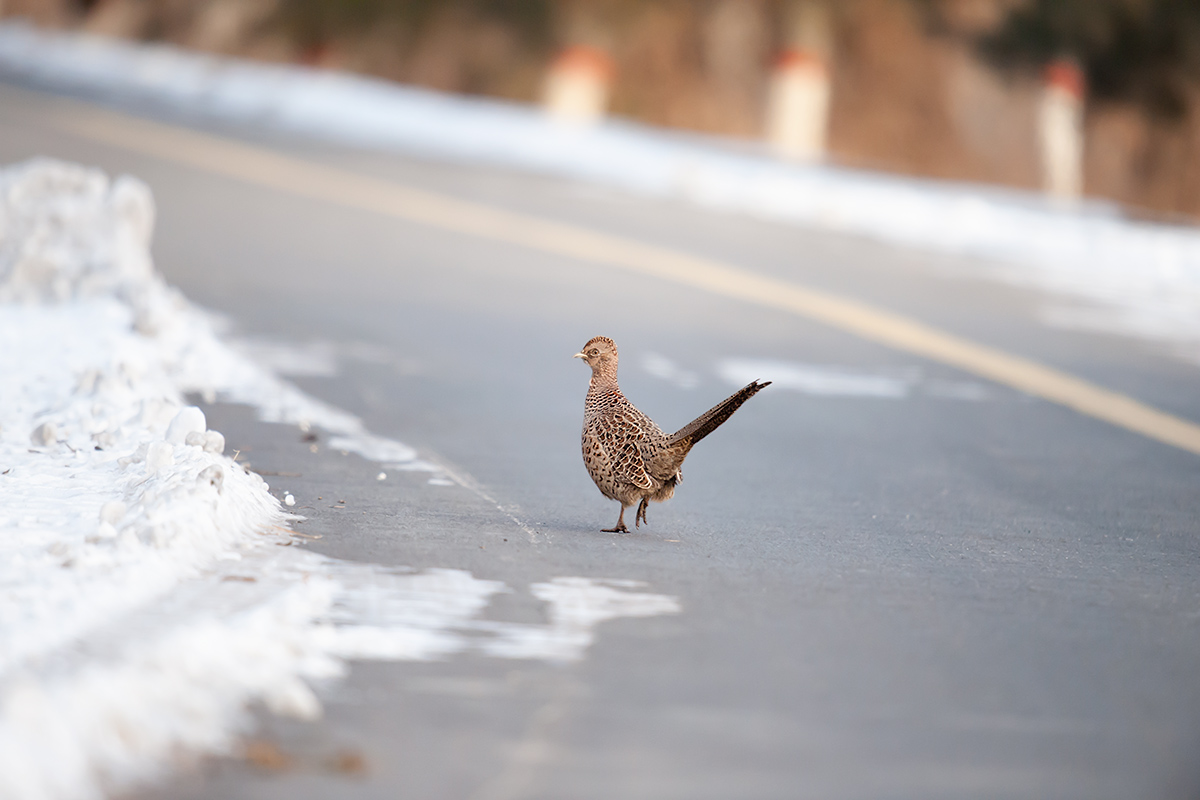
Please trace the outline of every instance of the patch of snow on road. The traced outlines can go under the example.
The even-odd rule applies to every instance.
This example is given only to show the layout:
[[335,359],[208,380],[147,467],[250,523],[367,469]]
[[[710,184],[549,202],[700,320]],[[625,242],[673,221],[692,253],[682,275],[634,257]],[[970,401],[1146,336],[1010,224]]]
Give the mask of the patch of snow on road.
[[870,371],[843,366],[810,364],[756,359],[728,359],[718,363],[717,372],[725,382],[741,387],[755,380],[769,380],[782,389],[789,389],[811,395],[898,398],[907,397],[918,377],[909,370],[892,374],[879,371]]
[[1180,343],[1200,361],[1200,230],[1122,219],[1111,207],[1091,203],[1075,210],[1058,206],[1033,193],[961,183],[940,182],[820,165],[788,164],[713,140],[614,120],[592,127],[556,125],[536,108],[492,100],[458,97],[343,73],[217,57],[162,45],[149,46],[86,35],[39,31],[21,23],[0,23],[0,71],[36,82],[111,99],[156,103],[190,114],[276,128],[343,143],[534,170],[646,194],[684,199],[710,208],[855,235],[974,260],[972,274],[1038,288],[1101,306],[1111,312],[1088,320],[1105,330]]
[[531,590],[534,596],[550,604],[550,624],[545,626],[507,623],[483,623],[482,628],[496,634],[496,638],[482,641],[481,650],[490,655],[511,658],[539,658],[566,662],[578,660],[594,640],[594,627],[602,621],[624,617],[647,617],[681,612],[677,598],[651,593],[630,591],[643,585],[637,582],[566,577],[532,585]]
[[316,401],[221,342],[212,317],[189,303],[155,273],[147,250],[153,226],[153,198],[142,183],[59,162],[39,160],[0,171],[0,372],[4,377],[0,426],[0,798],[50,800],[101,797],[157,777],[188,753],[229,752],[250,723],[250,703],[308,719],[322,711],[309,683],[338,676],[352,658],[430,659],[470,650],[489,652],[489,644],[540,630],[542,645],[491,655],[558,660],[579,658],[592,640],[591,626],[615,616],[643,616],[652,601],[663,614],[679,608],[674,599],[631,592],[626,605],[608,595],[582,596],[564,645],[559,596],[545,596],[552,621],[546,626],[514,626],[480,619],[492,596],[509,588],[453,569],[411,573],[323,558],[297,548],[283,525],[290,519],[263,481],[224,454],[224,440],[184,398],[190,391],[254,403],[268,420],[328,426],[370,455],[419,463],[402,444],[372,437],[355,417]]
[[341,365],[348,360],[380,366],[388,366],[404,376],[420,373],[420,365],[412,359],[395,355],[389,349],[374,343],[360,341],[336,342],[317,340],[293,342],[267,336],[226,335],[225,340],[232,348],[273,373],[287,377],[334,377],[339,374]]
[[643,369],[652,376],[669,382],[680,388],[687,390],[695,388],[699,383],[699,378],[695,373],[681,367],[663,355],[655,353],[649,353],[643,357],[642,362]]
[[[1171,286],[1163,286],[1163,302],[1151,304],[1140,302],[1114,302],[1106,304],[1048,304],[1039,309],[1039,318],[1045,325],[1064,329],[1103,333],[1126,333],[1148,340],[1161,342],[1167,345],[1181,357],[1200,364],[1200,317],[1191,306],[1191,299],[1186,292],[1171,297]],[[1113,287],[1117,292],[1122,287]]]
[[332,619],[337,624],[330,650],[343,658],[385,660],[438,657],[465,652],[478,652],[492,657],[570,662],[580,660],[594,641],[596,625],[609,619],[645,617],[679,613],[682,607],[674,597],[634,590],[644,585],[634,581],[563,577],[530,586],[531,595],[548,604],[546,624],[513,623],[478,618],[494,595],[512,591],[501,582],[478,580],[465,571],[438,569],[410,575],[371,566],[329,561],[330,570],[345,588],[333,606]]
[[302,343],[291,343],[263,337],[239,337],[228,342],[232,347],[256,363],[276,374],[289,377],[335,377],[338,373],[337,351],[332,343],[317,341]]
[[236,376],[223,381],[210,374],[198,390],[200,394],[256,407],[263,421],[296,424],[306,432],[314,425],[334,435],[327,441],[330,448],[356,454],[366,459],[398,470],[440,473],[441,467],[418,458],[415,449],[394,439],[371,433],[357,417],[323,403],[302,392],[278,376],[333,377],[338,374],[338,357],[342,354],[362,360],[362,353],[377,363],[379,349],[360,344],[340,348],[331,343],[318,341],[296,344],[259,337],[230,338],[229,345],[245,362],[236,365]]
[[816,396],[902,399],[916,393],[938,398],[971,401],[987,400],[993,395],[988,387],[976,382],[939,379],[924,379],[919,368],[884,368],[872,370],[838,365],[812,364],[766,359],[734,358],[719,362],[716,369],[719,376],[729,384],[740,387],[754,380],[770,380],[779,388]]

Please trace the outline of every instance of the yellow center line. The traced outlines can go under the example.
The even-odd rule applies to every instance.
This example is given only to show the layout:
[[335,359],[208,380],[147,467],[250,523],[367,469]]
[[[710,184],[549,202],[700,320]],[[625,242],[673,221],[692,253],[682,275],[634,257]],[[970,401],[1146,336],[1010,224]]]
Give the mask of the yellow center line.
[[916,320],[840,296],[751,272],[722,262],[542,218],[459,199],[283,155],[270,150],[211,135],[103,111],[53,115],[57,125],[81,137],[263,187],[434,227],[632,272],[768,308],[790,312],[901,351],[949,365],[1190,452],[1200,454],[1200,425],[1053,368],[940,330]]

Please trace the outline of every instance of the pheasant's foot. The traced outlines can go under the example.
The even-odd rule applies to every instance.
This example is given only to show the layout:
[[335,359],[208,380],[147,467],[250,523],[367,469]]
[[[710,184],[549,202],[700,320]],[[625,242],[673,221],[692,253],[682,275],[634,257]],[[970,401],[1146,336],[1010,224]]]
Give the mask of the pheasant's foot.
[[602,529],[603,532],[622,533],[627,533],[628,530],[623,520],[625,506],[622,505],[618,520],[614,528],[610,529]]
[[635,517],[635,527],[640,527],[641,522],[645,522],[648,526],[648,521],[646,517],[646,513],[648,506],[648,498],[643,497],[638,507]]

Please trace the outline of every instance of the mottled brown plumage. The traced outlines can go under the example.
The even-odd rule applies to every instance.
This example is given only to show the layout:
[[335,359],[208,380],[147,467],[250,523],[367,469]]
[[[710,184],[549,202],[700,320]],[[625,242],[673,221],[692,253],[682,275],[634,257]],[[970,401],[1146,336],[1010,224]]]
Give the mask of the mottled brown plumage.
[[649,501],[661,502],[671,498],[682,479],[681,466],[691,448],[725,421],[746,401],[771,382],[753,382],[673,434],[668,435],[624,397],[617,382],[618,355],[615,341],[600,335],[591,339],[575,357],[581,358],[593,371],[586,398],[582,440],[583,456],[586,468],[602,494],[622,504],[617,526],[605,532],[628,532],[623,520],[624,509],[639,503],[635,518],[635,527],[645,520]]

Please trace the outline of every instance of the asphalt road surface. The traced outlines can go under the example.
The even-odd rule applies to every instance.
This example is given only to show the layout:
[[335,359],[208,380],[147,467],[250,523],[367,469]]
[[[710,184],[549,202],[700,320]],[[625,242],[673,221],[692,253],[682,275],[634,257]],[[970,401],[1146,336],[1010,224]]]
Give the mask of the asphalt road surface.
[[[228,314],[240,331],[289,341],[333,343],[343,355],[338,376],[296,378],[308,392],[362,416],[373,431],[405,441],[476,487],[430,485],[424,473],[375,478],[378,466],[321,447],[314,454],[295,429],[257,423],[244,407],[210,407],[211,424],[297,496],[314,551],[380,564],[459,568],[519,588],[558,575],[629,579],[680,600],[681,614],[604,622],[585,660],[567,666],[463,656],[439,662],[355,664],[346,680],[322,688],[326,719],[308,724],[261,715],[253,759],[211,759],[144,793],[145,798],[681,798],[1184,798],[1200,793],[1200,456],[973,374],[856,336],[794,312],[549,251],[441,228],[288,191],[80,133],[92,106],[0,85],[0,162],[47,154],[142,177],[157,196],[156,266],[193,300]],[[1109,388],[1182,418],[1200,422],[1200,369],[1157,346],[1117,336],[1049,328],[1038,321],[1047,297],[977,278],[975,264],[520,173],[344,149],[208,125],[209,132],[320,166],[659,246],[860,301]],[[666,429],[675,429],[732,392],[729,360],[754,358],[770,386],[690,454],[676,499],[650,508],[649,525],[624,536],[602,533],[618,512],[590,483],[578,452],[587,369],[570,355],[597,333],[619,342],[625,394]],[[825,365],[901,387],[893,396],[803,393],[778,378],[791,365]],[[542,620],[543,606],[518,590],[488,612],[514,620]]]

